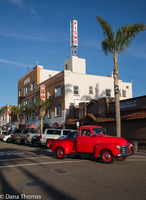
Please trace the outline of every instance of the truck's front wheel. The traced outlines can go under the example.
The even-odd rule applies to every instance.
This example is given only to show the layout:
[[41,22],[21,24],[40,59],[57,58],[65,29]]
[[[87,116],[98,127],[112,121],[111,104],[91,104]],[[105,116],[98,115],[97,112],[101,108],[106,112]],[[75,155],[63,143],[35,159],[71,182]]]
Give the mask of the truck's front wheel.
[[59,146],[56,150],[56,152],[57,158],[62,159],[64,159],[66,156],[63,149],[60,147]]
[[108,163],[109,164],[114,162],[114,158],[112,154],[109,150],[103,150],[101,153],[101,159],[103,163]]

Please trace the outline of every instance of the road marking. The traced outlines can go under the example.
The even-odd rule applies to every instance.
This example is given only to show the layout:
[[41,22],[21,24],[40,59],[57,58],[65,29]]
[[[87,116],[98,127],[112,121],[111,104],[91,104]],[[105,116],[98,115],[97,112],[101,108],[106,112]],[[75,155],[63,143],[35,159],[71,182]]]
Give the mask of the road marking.
[[73,163],[84,162],[82,161],[68,161],[60,162],[62,161],[58,162],[50,162],[36,163],[26,164],[12,165],[4,166],[0,166],[0,169],[5,168],[19,167],[28,166],[36,165],[40,165],[53,164],[60,164],[69,163]]
[[146,159],[127,159],[124,161],[146,161]]
[[45,159],[56,157],[54,156],[50,157],[34,157],[22,158],[18,158],[10,159],[6,159],[0,160],[0,162],[7,161],[13,161],[22,160],[26,160],[29,159],[27,160],[32,159],[39,159],[44,158],[42,159],[46,158]]
[[25,154],[23,153],[25,152],[16,151],[0,151],[0,156],[11,155]]

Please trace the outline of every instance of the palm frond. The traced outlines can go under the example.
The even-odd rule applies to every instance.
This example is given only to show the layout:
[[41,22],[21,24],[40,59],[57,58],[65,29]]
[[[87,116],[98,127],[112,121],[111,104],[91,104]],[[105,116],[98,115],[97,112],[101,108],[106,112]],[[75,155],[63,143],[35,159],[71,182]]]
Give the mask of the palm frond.
[[46,99],[48,100],[44,101],[39,97],[41,96],[36,96],[35,99],[35,103],[31,101],[30,104],[30,108],[34,109],[38,114],[39,114],[45,111],[46,108],[48,107],[50,100]]
[[117,33],[116,40],[116,46],[118,54],[125,53],[128,47],[129,48],[131,44],[131,43],[136,37],[139,33],[144,31],[145,29],[146,31],[146,25],[142,23],[139,23],[134,25],[128,24],[126,25],[121,27]]
[[114,34],[112,29],[110,25],[102,18],[98,16],[97,17],[97,21],[98,21],[100,25],[103,30],[103,33],[104,37],[108,38],[110,41],[114,41]]
[[106,38],[101,42],[102,50],[106,56],[108,56],[110,52],[112,55],[113,52],[112,47],[111,47],[109,39]]

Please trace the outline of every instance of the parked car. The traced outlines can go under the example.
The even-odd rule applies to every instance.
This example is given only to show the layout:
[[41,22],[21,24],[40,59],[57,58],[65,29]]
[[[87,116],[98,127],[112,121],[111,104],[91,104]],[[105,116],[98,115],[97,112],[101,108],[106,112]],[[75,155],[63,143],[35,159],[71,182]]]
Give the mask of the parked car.
[[1,131],[0,138],[0,140],[3,140],[4,135],[8,134],[7,133],[7,131]]
[[40,135],[42,134],[38,133],[34,132],[36,133],[28,133],[26,138],[25,141],[26,143],[31,145],[32,146],[40,146]]
[[12,141],[12,133],[11,132],[7,132],[4,134],[3,141],[10,142]]
[[17,129],[13,132],[12,137],[13,141],[17,143],[17,144],[21,144],[24,143],[24,142],[26,138],[28,133],[36,133],[38,132],[34,129],[28,129],[30,128],[26,129]]
[[45,129],[44,134],[40,134],[40,144],[43,145],[48,145],[46,144],[50,141],[47,139],[61,139],[66,138],[69,132],[73,132],[76,130],[66,129],[55,129],[47,128],[49,129]]

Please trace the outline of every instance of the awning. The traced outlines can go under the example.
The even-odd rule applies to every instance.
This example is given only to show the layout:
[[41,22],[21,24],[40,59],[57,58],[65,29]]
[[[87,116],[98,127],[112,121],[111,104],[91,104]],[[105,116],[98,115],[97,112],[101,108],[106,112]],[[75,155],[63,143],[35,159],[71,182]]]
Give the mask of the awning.
[[25,125],[21,128],[26,129],[31,128],[32,129],[36,129],[36,126],[32,125],[28,126],[29,125]]
[[52,128],[62,128],[63,127],[62,123],[58,122],[57,122],[53,124]]
[[34,125],[30,125],[29,128],[34,129],[36,129],[36,126]]

